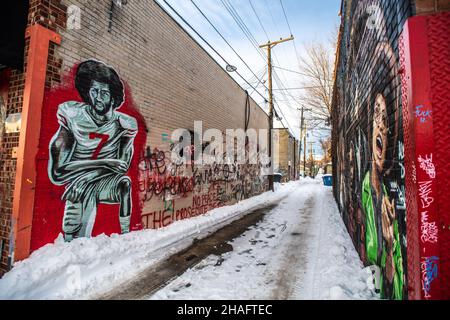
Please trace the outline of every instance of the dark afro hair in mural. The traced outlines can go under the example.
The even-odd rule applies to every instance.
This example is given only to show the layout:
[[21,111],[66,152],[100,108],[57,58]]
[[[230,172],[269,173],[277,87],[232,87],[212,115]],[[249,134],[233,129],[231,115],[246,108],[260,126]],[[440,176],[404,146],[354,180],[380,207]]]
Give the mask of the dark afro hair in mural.
[[[387,143],[388,143],[384,170],[385,174],[389,174],[396,162],[395,160],[397,147],[401,128],[400,124],[401,100],[400,83],[396,53],[388,41],[379,42],[375,50],[376,59],[375,62],[375,68],[372,70],[371,79],[374,79],[369,97],[368,110],[372,117],[374,113],[374,105],[376,98],[379,94],[383,97],[386,103],[387,113],[388,136]],[[372,141],[372,121],[368,122],[369,127],[368,134],[369,141]]]
[[90,101],[89,91],[93,81],[108,84],[110,88],[111,95],[114,100],[113,108],[116,109],[122,105],[124,101],[124,86],[117,72],[112,68],[101,62],[93,60],[89,60],[79,64],[76,74],[75,81],[75,86],[84,102],[89,103]]

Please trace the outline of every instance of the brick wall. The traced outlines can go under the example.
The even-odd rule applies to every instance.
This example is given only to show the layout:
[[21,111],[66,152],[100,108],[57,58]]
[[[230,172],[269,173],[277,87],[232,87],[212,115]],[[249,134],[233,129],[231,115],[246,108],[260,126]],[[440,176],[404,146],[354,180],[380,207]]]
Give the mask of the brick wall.
[[333,110],[333,151],[334,193],[344,221],[364,264],[375,266],[380,271],[381,277],[376,279],[380,284],[382,297],[390,299],[407,299],[407,266],[405,182],[403,133],[401,111],[401,97],[399,69],[399,37],[406,19],[411,15],[410,1],[403,0],[395,1],[348,1],[343,1],[339,48],[336,69],[336,79]]
[[277,147],[276,154],[274,160],[276,164],[277,162],[277,167],[275,171],[283,175],[282,182],[287,182],[295,179],[294,169],[299,160],[298,155],[298,145],[296,142],[295,138],[291,136],[288,129],[274,129],[274,140],[276,141]]
[[[174,168],[168,160],[174,142],[170,138],[173,130],[179,128],[194,129],[194,121],[203,120],[203,129],[216,128],[223,132],[229,128],[244,128],[247,96],[235,81],[160,7],[153,1],[131,1],[121,8],[115,8],[110,20],[110,1],[55,0],[51,1],[31,1],[30,24],[39,23],[61,34],[62,42],[60,46],[52,44],[49,53],[40,142],[36,165],[38,169],[31,242],[31,249],[35,250],[52,241],[60,234],[65,202],[61,197],[65,187],[58,187],[50,182],[47,170],[49,159],[49,141],[59,128],[56,116],[57,102],[81,100],[74,88],[74,73],[79,64],[91,58],[111,66],[119,74],[126,87],[126,103],[119,111],[132,110],[139,124],[139,134],[145,137],[138,141],[146,143],[135,150],[131,165],[133,190],[133,209],[131,230],[163,227],[177,220],[205,213],[213,208],[234,203],[267,190],[267,180],[260,175],[261,165],[242,165]],[[5,230],[0,236],[8,241],[4,251],[9,251],[10,223],[15,164],[15,160],[10,158],[11,148],[17,146],[18,136],[9,135],[2,144],[7,147],[2,165],[5,169],[0,177],[0,186],[9,192],[3,197],[2,216],[6,217]],[[102,233],[110,234],[120,232],[117,205],[99,205],[92,236]],[[24,75],[12,72],[8,103],[8,113],[21,111]],[[250,98],[250,111],[249,128],[268,128],[267,114]],[[67,17],[72,22],[73,8],[80,8],[80,28],[65,25]],[[1,269],[9,268],[5,259]]]
[[419,15],[423,15],[437,13],[441,12],[450,11],[450,0],[414,0],[415,8],[415,14]]
[[[19,139],[19,133],[4,134],[0,148],[0,239],[3,243],[3,251],[1,252],[0,271],[0,277],[5,270],[9,269],[11,260],[11,249],[11,219],[16,166],[16,160],[12,158],[12,153],[13,149],[18,147]],[[63,27],[65,23],[65,15],[66,9],[60,5],[59,0],[31,0],[28,18],[28,27],[37,23],[55,31],[59,27]],[[26,58],[23,71],[12,70],[9,77],[9,85],[8,94],[6,102],[6,114],[20,113],[22,109],[24,84],[25,82]],[[58,81],[58,70],[53,69],[59,67],[59,62],[54,56],[54,47],[52,47],[49,55],[48,68],[48,80],[46,84],[49,87],[53,81]],[[28,39],[25,44],[25,48],[24,55],[27,56],[29,44]]]

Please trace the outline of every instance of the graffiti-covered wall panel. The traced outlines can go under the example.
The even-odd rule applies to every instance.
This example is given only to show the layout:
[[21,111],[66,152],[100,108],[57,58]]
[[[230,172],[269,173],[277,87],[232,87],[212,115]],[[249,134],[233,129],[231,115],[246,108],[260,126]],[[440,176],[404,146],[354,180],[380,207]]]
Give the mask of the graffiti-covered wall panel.
[[362,259],[367,266],[375,266],[377,278],[382,297],[390,299],[407,299],[406,268],[406,216],[404,156],[403,133],[401,111],[401,85],[399,69],[398,39],[404,23],[410,12],[410,1],[371,0],[373,1],[343,1],[341,30],[337,66],[333,116],[334,162],[336,176],[335,193],[344,221]]
[[[52,57],[59,62],[59,67],[51,70],[61,78],[53,81],[45,94],[37,167],[37,184],[34,209],[31,250],[35,250],[52,241],[61,233],[68,242],[77,237],[87,237],[102,234],[123,233],[144,228],[158,228],[167,226],[175,221],[201,215],[215,208],[232,204],[267,190],[268,184],[261,165],[236,163],[203,165],[173,163],[171,156],[179,141],[173,141],[172,134],[176,128],[186,129],[194,135],[194,121],[201,121],[203,133],[213,127],[226,136],[227,129],[267,129],[268,116],[211,57],[153,0],[129,1],[120,7],[110,1],[60,0],[67,8],[68,22],[65,28],[57,28],[64,41],[52,51]],[[193,146],[182,150],[187,154],[194,150]],[[202,144],[199,149],[206,149],[208,144]],[[252,148],[251,143],[246,143],[245,148]]]

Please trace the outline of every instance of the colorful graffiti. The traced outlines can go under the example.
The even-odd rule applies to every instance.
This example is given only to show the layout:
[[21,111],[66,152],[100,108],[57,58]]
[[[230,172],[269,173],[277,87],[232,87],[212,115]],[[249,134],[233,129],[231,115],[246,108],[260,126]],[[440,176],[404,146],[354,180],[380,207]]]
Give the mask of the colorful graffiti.
[[421,263],[422,283],[422,287],[424,292],[424,296],[427,300],[428,299],[432,296],[430,296],[431,286],[432,282],[438,277],[438,264],[439,258],[435,256],[431,256],[433,257],[427,257],[423,258]]
[[[337,72],[333,136],[336,148],[334,157],[337,179],[335,193],[344,221],[363,262],[368,266],[375,266],[380,269],[379,278],[375,282],[380,284],[379,290],[382,298],[393,299],[407,299],[406,268],[406,216],[404,150],[401,111],[401,98],[397,44],[398,39],[387,26],[386,19],[391,18],[393,23],[400,25],[405,16],[392,11],[387,1],[381,0],[361,1],[344,1],[344,15],[341,30],[340,56]],[[426,114],[419,115],[426,118]]]
[[[152,147],[146,143],[149,133],[145,120],[137,110],[131,97],[131,91],[113,68],[99,61],[89,60],[76,65],[63,79],[61,85],[45,92],[42,127],[37,158],[37,181],[31,245],[32,251],[52,242],[62,233],[66,241],[103,234],[124,233],[145,228],[158,228],[165,227],[176,221],[202,215],[213,209],[238,202],[268,190],[268,180],[263,165],[250,163],[250,150],[257,149],[247,141],[245,145],[246,161],[238,165],[237,160],[198,164],[194,160],[197,153],[208,148],[209,142],[202,143],[201,150],[195,150],[194,144],[181,147],[184,138],[172,142],[170,133],[152,132],[156,137],[160,137],[160,144]],[[174,152],[192,160],[185,163],[174,162],[172,156]],[[229,160],[224,152],[223,159]],[[215,159],[220,159],[219,152]]]
[[[263,165],[215,163],[208,165],[197,165],[191,164],[177,165],[171,161],[170,155],[176,144],[170,143],[167,147],[169,151],[162,151],[155,147],[152,152],[149,146],[140,161],[139,170],[139,184],[140,200],[145,212],[142,216],[142,223],[145,228],[158,228],[165,227],[176,221],[186,219],[205,214],[210,210],[235,203],[261,193],[268,190],[268,180],[262,171]],[[188,147],[184,152],[193,153],[193,147]]]

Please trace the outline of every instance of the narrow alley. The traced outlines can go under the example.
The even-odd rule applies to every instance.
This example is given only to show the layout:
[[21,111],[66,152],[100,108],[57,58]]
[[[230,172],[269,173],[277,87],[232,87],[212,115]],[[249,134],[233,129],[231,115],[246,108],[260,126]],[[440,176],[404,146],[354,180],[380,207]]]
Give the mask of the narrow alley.
[[219,256],[211,255],[157,292],[146,298],[153,299],[270,299],[372,299],[378,296],[369,288],[370,280],[370,273],[363,269],[349,236],[345,232],[330,189],[324,188],[320,180],[308,180],[302,183],[273,209],[267,211],[263,221],[253,226],[239,237],[230,241],[233,250]]
[[[275,193],[268,192],[233,206],[216,209],[207,215],[184,221],[179,221],[164,229],[143,231],[137,236],[98,237],[90,240],[78,239],[70,243],[59,241],[38,251],[5,276],[0,282],[0,298],[17,299],[177,299],[377,299],[371,284],[372,277],[368,269],[363,267],[343,224],[332,195],[331,188],[324,187],[321,179],[309,179],[278,185]],[[244,224],[242,234],[236,234],[236,228],[231,224],[228,232],[221,233],[231,221]],[[211,216],[222,216],[222,223],[212,224]],[[197,246],[204,238],[208,239],[202,246]],[[153,253],[141,254],[151,248]],[[197,240],[190,242],[193,234]],[[172,235],[182,233],[177,238]]]
[[[401,300],[450,300],[450,166],[450,129],[450,0],[101,0],[4,0],[0,12],[0,300],[131,300],[148,303],[185,300],[253,300],[276,301],[274,306],[294,300]],[[178,315],[188,315],[185,308]]]

